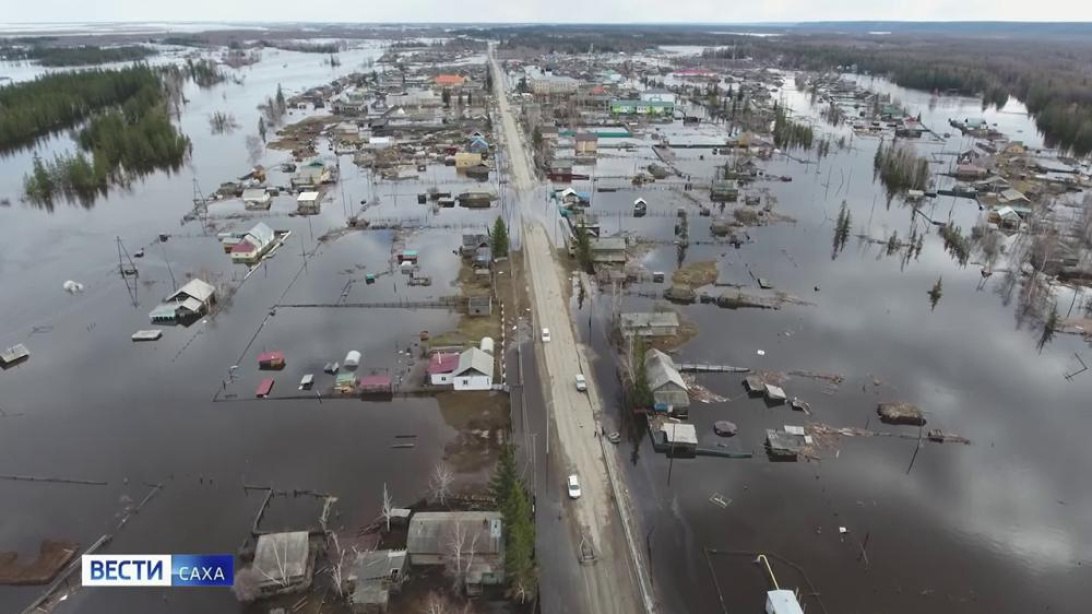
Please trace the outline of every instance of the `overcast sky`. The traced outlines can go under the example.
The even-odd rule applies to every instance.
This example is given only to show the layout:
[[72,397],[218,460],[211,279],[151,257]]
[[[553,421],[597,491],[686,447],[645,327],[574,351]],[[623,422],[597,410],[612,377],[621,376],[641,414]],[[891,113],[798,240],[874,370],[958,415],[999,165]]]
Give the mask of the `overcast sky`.
[[1087,0],[1040,0],[1033,2],[1015,2],[1003,0],[805,0],[592,0],[391,0],[386,2],[341,0],[93,0],[4,0],[0,24],[24,22],[138,21],[443,22],[679,22],[738,23],[766,21],[925,20],[1092,21],[1092,3]]

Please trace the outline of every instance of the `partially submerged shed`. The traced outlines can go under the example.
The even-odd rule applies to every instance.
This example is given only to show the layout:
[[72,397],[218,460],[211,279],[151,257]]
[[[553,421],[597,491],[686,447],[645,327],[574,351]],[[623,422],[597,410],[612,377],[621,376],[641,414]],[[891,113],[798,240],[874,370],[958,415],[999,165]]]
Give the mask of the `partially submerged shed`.
[[926,422],[923,411],[915,405],[904,402],[886,402],[878,404],[877,411],[882,422],[892,424],[901,424],[919,426],[923,426]]
[[311,546],[307,530],[291,532],[265,534],[258,537],[253,564],[258,576],[258,589],[262,597],[301,591],[309,587],[312,581],[317,550]]
[[620,314],[620,327],[624,335],[635,335],[643,337],[654,337],[673,336],[677,334],[679,325],[678,315],[672,311],[656,311],[652,312],[632,312]]
[[473,555],[465,580],[465,588],[468,594],[477,594],[485,585],[501,585],[504,580],[503,560],[504,556],[503,523],[501,512],[492,511],[456,511],[452,512],[419,512],[411,516],[407,538],[407,551],[411,565],[446,565],[452,558],[452,541],[461,541],[467,549],[473,543]]
[[354,614],[369,614],[386,612],[391,593],[400,590],[405,573],[407,554],[406,550],[379,550],[373,551],[357,552],[346,578],[350,604]]
[[360,378],[358,382],[358,386],[361,393],[366,394],[386,394],[388,395],[393,393],[393,380],[389,374],[372,374]]
[[667,354],[655,349],[650,349],[646,355],[645,362],[646,375],[655,403],[667,405],[678,408],[684,408],[689,406],[690,402],[687,385],[671,358]]
[[0,366],[7,367],[29,359],[30,353],[25,344],[17,344],[7,348],[0,353]]

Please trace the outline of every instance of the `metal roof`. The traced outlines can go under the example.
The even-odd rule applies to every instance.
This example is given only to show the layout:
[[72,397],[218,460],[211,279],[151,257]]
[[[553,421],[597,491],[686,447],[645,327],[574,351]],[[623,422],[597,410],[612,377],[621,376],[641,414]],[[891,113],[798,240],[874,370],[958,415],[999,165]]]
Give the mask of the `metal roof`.
[[204,308],[204,303],[196,298],[191,298],[184,299],[179,306],[179,308],[188,310],[193,313],[199,313]]
[[253,202],[265,202],[271,199],[271,197],[265,189],[261,188],[248,188],[243,191],[241,200]]
[[215,286],[195,277],[165,299],[172,302],[182,295],[198,299],[199,301],[206,302],[215,294]]
[[149,317],[153,320],[172,319],[176,318],[177,314],[177,304],[160,304],[149,313]]
[[609,237],[595,238],[593,237],[589,239],[590,245],[592,251],[610,251],[625,250],[627,245],[626,237]]
[[304,191],[299,194],[297,198],[297,202],[314,202],[318,200],[320,193],[317,191]]
[[460,355],[453,353],[435,353],[430,359],[427,371],[430,374],[440,374],[453,372],[458,366],[460,359]]
[[654,312],[633,312],[621,314],[621,325],[623,330],[645,328],[670,328],[679,326],[679,321],[678,316],[675,312],[669,311],[658,311]]
[[466,374],[471,371],[476,371],[482,375],[488,376],[492,377],[494,370],[494,361],[493,357],[478,348],[474,347],[466,350],[460,354],[458,365],[453,374],[456,376],[461,376]]
[[687,423],[669,423],[662,424],[661,430],[665,433],[667,443],[697,445],[698,442],[695,425]]
[[460,511],[456,512],[419,512],[413,515],[410,520],[407,541],[407,550],[409,554],[446,554],[448,541],[455,530],[465,531],[466,544],[474,543],[474,551],[477,556],[494,555],[503,553],[502,518],[501,512],[491,511]]
[[406,550],[380,550],[374,551],[358,552],[349,574],[349,578],[358,580],[388,578],[392,569],[403,569],[407,555]]
[[273,242],[275,235],[274,231],[263,222],[259,222],[247,232],[247,237],[251,238],[258,248],[263,248]]
[[803,610],[800,605],[795,595],[792,591],[783,589],[768,591],[767,595],[766,610],[766,614],[803,614]]
[[648,382],[651,390],[655,391],[670,383],[684,390],[688,390],[688,386],[675,366],[673,361],[669,356],[657,349],[650,349],[647,354],[645,361]]
[[309,554],[309,543],[307,531],[297,531],[262,535],[258,537],[253,566],[265,582],[277,584],[281,580],[289,582],[297,581],[305,576]]

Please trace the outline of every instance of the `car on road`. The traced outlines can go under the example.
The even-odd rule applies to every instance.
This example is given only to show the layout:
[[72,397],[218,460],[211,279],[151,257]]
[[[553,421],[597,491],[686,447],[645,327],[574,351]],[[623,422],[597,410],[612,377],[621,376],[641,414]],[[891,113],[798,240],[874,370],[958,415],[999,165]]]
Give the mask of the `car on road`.
[[551,341],[551,336],[550,332],[548,328],[543,328],[541,334],[541,339],[543,343],[547,343]]
[[577,390],[583,392],[587,391],[587,383],[585,377],[581,374],[575,374],[575,386]]
[[581,490],[577,474],[572,474],[568,476],[567,485],[568,496],[572,499],[578,499],[581,495]]

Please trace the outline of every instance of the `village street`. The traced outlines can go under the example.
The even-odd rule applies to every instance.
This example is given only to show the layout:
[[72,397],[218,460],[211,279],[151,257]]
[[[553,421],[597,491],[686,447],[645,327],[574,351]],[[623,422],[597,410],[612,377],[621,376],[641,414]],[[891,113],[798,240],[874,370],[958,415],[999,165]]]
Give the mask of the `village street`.
[[[565,503],[575,548],[571,560],[573,565],[580,564],[581,586],[570,587],[583,598],[582,612],[633,612],[651,609],[651,591],[638,570],[642,557],[634,546],[631,516],[626,508],[618,509],[615,496],[626,497],[620,475],[613,483],[608,474],[607,462],[614,475],[619,475],[613,450],[604,455],[604,441],[598,433],[600,409],[596,386],[574,333],[568,307],[568,297],[562,286],[562,272],[543,226],[529,215],[521,216],[524,260],[527,266],[534,307],[534,343],[537,349],[540,380],[542,384],[552,445],[550,462],[561,469],[552,475],[560,484],[570,472],[579,476],[583,496]],[[511,165],[512,183],[517,192],[530,200],[536,192],[525,150],[503,88],[503,75],[491,55],[503,131]],[[577,391],[574,377],[582,372],[588,380],[588,392]],[[550,329],[551,339],[547,344],[541,341],[541,328]],[[561,574],[558,570],[542,569],[542,575]]]

